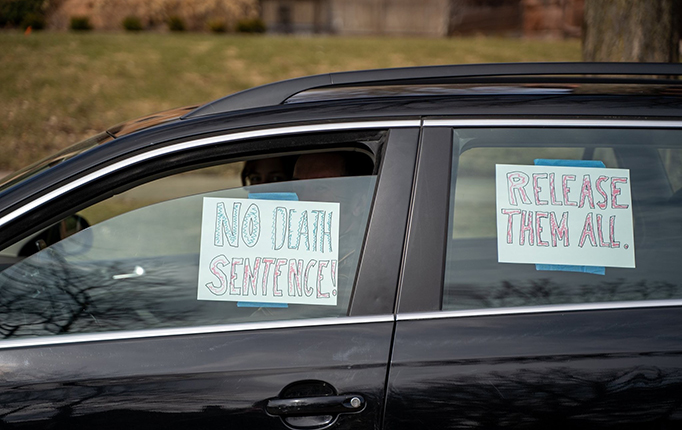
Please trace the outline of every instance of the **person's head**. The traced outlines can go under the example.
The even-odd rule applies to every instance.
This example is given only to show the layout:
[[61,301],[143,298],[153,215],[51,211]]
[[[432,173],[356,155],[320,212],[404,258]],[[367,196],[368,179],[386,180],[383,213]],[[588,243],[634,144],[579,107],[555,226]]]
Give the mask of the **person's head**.
[[341,151],[336,152],[329,152],[306,154],[299,156],[294,168],[293,177],[294,180],[316,179],[349,176],[367,175],[372,173],[373,166],[371,160],[365,155],[357,152]]
[[291,180],[295,161],[295,157],[287,156],[289,157],[274,157],[247,161],[241,173],[242,184],[245,186],[284,181]]

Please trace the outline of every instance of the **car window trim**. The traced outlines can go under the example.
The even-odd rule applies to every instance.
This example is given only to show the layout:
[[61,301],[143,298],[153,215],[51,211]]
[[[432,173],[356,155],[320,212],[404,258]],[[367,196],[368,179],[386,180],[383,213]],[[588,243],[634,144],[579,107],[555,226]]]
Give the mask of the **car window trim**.
[[408,230],[403,255],[402,269],[398,286],[399,295],[396,305],[396,312],[407,311],[428,311],[441,309],[445,257],[446,253],[449,199],[452,152],[452,129],[448,127],[432,127],[422,131],[412,193],[412,202],[408,219]]
[[397,289],[402,268],[402,259],[407,231],[410,206],[413,198],[412,191],[417,160],[419,144],[422,128],[404,128],[391,131],[382,156],[381,169],[379,175],[366,232],[366,241],[363,247],[356,275],[356,281],[349,311],[351,315],[366,315],[386,313],[394,313]]
[[345,122],[297,126],[291,126],[229,133],[203,138],[195,139],[150,150],[130,157],[102,168],[75,180],[56,189],[23,205],[15,210],[0,218],[0,227],[30,211],[64,194],[109,174],[127,167],[159,157],[177,152],[209,145],[224,143],[242,140],[311,132],[322,132],[339,131],[353,129],[370,129],[418,127],[422,124],[420,120],[386,120],[382,121]]
[[103,341],[130,340],[193,335],[200,335],[282,329],[320,327],[338,325],[351,325],[385,323],[395,323],[395,315],[391,314],[369,316],[351,316],[316,318],[288,320],[225,324],[221,325],[135,330],[56,335],[31,338],[0,340],[0,350],[19,348],[43,346],[53,346],[69,344],[98,342]]
[[454,127],[536,127],[591,127],[608,128],[612,127],[623,128],[682,128],[682,121],[654,120],[610,119],[609,120],[595,119],[507,119],[501,118],[497,119],[425,119],[423,123],[424,127],[443,127],[447,126]]
[[509,315],[543,314],[552,313],[563,313],[585,311],[619,310],[632,309],[655,308],[682,307],[682,299],[664,299],[662,300],[622,301],[614,302],[600,302],[569,304],[545,305],[514,307],[473,309],[450,311],[440,311],[405,313],[400,313],[396,315],[396,321],[404,321],[427,320],[449,318],[482,317],[488,316]]

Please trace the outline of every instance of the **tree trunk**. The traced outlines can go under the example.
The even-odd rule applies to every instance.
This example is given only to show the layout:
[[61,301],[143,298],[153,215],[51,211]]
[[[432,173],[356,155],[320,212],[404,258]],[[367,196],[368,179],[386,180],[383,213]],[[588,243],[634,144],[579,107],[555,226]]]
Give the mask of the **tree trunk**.
[[680,16],[682,5],[681,0],[586,0],[584,11],[584,27],[582,45],[583,61],[679,62]]

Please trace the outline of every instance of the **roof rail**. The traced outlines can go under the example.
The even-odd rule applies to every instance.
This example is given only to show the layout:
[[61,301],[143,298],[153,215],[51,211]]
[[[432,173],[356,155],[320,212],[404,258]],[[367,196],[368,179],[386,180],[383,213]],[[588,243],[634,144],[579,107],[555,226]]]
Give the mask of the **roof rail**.
[[552,75],[607,75],[616,76],[649,75],[682,76],[682,64],[676,63],[505,63],[503,64],[483,64],[431,66],[340,72],[297,78],[268,84],[239,92],[203,105],[182,117],[182,119],[253,108],[283,104],[287,99],[296,94],[307,90],[323,88],[351,86],[442,84],[462,82],[469,78],[494,77],[543,76]]

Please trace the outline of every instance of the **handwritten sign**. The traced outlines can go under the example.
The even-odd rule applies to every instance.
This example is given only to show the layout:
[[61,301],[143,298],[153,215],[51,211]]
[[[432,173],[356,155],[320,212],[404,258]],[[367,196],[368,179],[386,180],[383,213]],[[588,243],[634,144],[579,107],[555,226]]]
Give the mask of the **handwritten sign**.
[[617,169],[549,166],[507,165],[496,165],[496,195],[498,262],[509,263],[553,264],[635,268],[635,261],[632,204],[629,169]]
[[205,300],[322,305],[336,305],[337,293],[339,223],[340,203],[287,201],[279,200],[259,200],[206,197],[203,201],[200,261],[197,299]]

